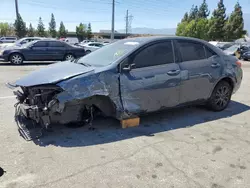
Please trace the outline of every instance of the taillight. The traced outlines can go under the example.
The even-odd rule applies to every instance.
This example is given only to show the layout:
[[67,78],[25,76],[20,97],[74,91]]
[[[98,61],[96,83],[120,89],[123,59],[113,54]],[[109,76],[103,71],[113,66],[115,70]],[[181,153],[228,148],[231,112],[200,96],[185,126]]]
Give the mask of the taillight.
[[236,63],[238,67],[241,67],[242,65],[243,64],[239,61],[236,62]]

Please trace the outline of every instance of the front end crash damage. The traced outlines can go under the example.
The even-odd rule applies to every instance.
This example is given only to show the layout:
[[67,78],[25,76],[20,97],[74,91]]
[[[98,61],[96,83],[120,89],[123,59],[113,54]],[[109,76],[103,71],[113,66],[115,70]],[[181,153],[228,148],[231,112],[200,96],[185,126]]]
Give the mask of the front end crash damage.
[[[83,74],[56,84],[29,86],[20,86],[21,90],[13,92],[17,97],[18,103],[15,105],[16,109],[16,119],[21,135],[27,140],[31,140],[42,135],[41,131],[51,129],[53,124],[87,124],[91,125],[94,116],[100,114],[107,116],[111,116],[120,119],[124,117],[124,115],[119,95],[119,88],[118,75],[107,73],[100,73],[85,77]],[[39,130],[35,130],[33,135],[30,131],[35,128],[39,127]]]
[[[26,140],[32,139],[32,135],[30,134],[29,130],[33,128],[38,128],[38,124],[40,127],[40,131],[39,135],[41,135],[42,129],[48,129],[51,123],[51,115],[57,111],[60,111],[60,105],[58,105],[56,109],[55,106],[57,103],[55,96],[59,93],[63,91],[61,88],[55,85],[43,85],[45,86],[22,87],[21,86],[21,90],[15,91],[14,92],[18,101],[15,105],[15,118],[21,134]],[[37,135],[34,136],[37,137]]]

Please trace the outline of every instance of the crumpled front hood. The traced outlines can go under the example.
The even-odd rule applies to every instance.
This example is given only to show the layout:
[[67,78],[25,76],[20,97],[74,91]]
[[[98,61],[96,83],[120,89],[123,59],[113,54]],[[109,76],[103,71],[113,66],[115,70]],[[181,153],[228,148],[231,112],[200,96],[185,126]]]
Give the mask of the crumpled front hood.
[[83,65],[75,63],[68,61],[64,62],[61,62],[55,63],[39,70],[33,72],[22,78],[13,83],[10,84],[15,87],[20,86],[28,87],[31,86],[39,85],[56,83],[63,80],[82,74],[87,73],[94,70],[94,67],[87,67]]

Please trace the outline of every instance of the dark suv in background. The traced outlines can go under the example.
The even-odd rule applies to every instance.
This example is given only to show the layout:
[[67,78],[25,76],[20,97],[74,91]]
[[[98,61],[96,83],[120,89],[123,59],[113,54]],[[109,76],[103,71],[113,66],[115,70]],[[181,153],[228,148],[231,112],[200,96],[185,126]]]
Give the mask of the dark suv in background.
[[43,40],[35,41],[24,44],[21,46],[14,46],[11,48],[4,49],[0,51],[0,58],[4,59],[5,61],[9,61],[14,64],[22,64],[24,60],[25,61],[56,61],[70,60],[72,59],[81,57],[85,55],[85,50],[82,48],[75,46],[70,45],[65,42],[57,40],[49,39],[45,39]]

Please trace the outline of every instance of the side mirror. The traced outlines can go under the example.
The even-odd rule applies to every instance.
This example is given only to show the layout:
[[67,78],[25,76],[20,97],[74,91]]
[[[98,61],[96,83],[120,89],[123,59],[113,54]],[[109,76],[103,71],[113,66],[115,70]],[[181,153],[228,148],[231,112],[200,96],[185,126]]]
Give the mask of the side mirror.
[[130,65],[126,65],[121,69],[124,71],[128,72],[132,70],[134,67],[135,69],[135,64],[128,64]]

